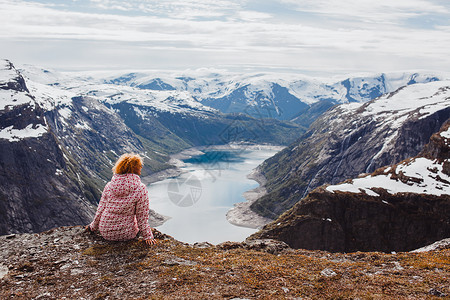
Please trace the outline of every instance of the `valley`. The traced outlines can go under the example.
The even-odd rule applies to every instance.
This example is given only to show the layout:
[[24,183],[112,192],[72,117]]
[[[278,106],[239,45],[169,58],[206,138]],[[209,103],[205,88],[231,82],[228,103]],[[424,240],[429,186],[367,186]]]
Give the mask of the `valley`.
[[0,0],[0,261],[0,299],[80,299],[84,300],[149,299],[307,300],[312,299],[450,299],[450,55],[450,0],[387,1],[277,0],[260,1],[42,0]]
[[[259,193],[246,205],[236,204],[231,217],[237,225],[249,215],[258,215],[264,223],[286,217],[294,207],[302,207],[327,184],[337,184],[417,156],[450,117],[449,82],[445,74],[418,73],[362,74],[346,78],[327,80],[289,74],[253,74],[219,73],[208,70],[172,73],[164,72],[58,72],[28,65],[17,67],[5,59],[0,76],[1,107],[0,114],[0,164],[3,183],[0,188],[2,215],[1,233],[38,232],[59,226],[87,224],[92,217],[103,187],[111,175],[110,167],[120,154],[126,152],[140,153],[144,158],[143,180],[149,183],[178,172],[171,157],[186,149],[219,145],[237,145],[243,147],[254,145],[281,146],[285,148],[259,165],[253,172],[263,183],[264,193]],[[355,246],[321,246],[320,239],[329,240],[322,234],[312,236],[312,244],[299,246],[340,251],[397,249],[395,245]],[[418,240],[405,248],[418,247],[448,235],[446,226],[438,236]],[[287,221],[285,229],[289,237],[305,232]],[[283,239],[269,224],[258,234]],[[150,219],[160,225],[166,218],[153,210]],[[354,203],[355,216],[368,209]],[[336,230],[345,236],[352,230],[341,225]],[[361,195],[349,195],[347,191],[343,197],[358,202]],[[443,206],[447,205],[448,191],[446,185],[443,189]],[[367,195],[373,197],[378,191],[365,189]],[[426,199],[419,191],[412,198]],[[325,209],[324,203],[318,201],[318,210]],[[327,223],[319,222],[313,231]],[[336,241],[340,235],[330,233]],[[341,197],[340,191],[332,197]],[[350,219],[346,223],[351,224],[356,220]],[[322,216],[324,220],[336,218]]]

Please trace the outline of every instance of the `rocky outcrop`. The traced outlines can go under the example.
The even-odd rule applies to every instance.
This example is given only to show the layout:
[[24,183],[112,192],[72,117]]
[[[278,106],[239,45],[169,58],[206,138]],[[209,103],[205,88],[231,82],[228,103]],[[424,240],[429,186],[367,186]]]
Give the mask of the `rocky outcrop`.
[[364,104],[353,103],[340,105],[328,111],[312,124],[309,131],[297,141],[273,157],[266,160],[260,167],[260,171],[267,179],[266,187],[268,194],[254,202],[251,208],[260,215],[274,219],[305,197],[310,191],[324,184],[334,184],[357,176],[362,173],[370,173],[383,166],[391,165],[418,154],[431,137],[450,116],[450,82],[432,82],[432,83],[412,85]]
[[2,76],[0,80],[0,89],[5,90],[11,90],[19,92],[29,92],[24,79],[21,75],[15,68],[13,64],[9,61],[7,60],[3,60],[5,61],[2,61],[3,66],[2,67]]
[[318,249],[336,252],[375,251],[409,251],[426,245],[450,236],[450,221],[448,217],[450,213],[450,201],[448,196],[444,197],[417,194],[393,195],[380,193],[378,197],[348,193],[331,194],[320,187],[312,192],[303,200],[279,218],[262,229],[255,237],[278,239],[285,242],[294,248],[309,249]]
[[422,299],[434,296],[448,296],[450,292],[448,281],[450,270],[448,262],[448,247],[442,246],[438,249],[430,249],[416,253],[385,254],[374,252],[367,253],[361,252],[345,254],[291,249],[284,243],[271,240],[257,240],[240,243],[225,242],[216,246],[208,243],[184,244],[154,229],[154,234],[159,243],[147,248],[142,240],[134,240],[126,242],[107,242],[97,235],[84,232],[82,226],[57,228],[37,234],[14,234],[0,237],[0,299],[133,299],[144,298],[167,299],[287,299],[364,298],[368,295],[386,299],[412,298]]
[[324,186],[316,189],[278,219],[264,227],[261,231],[255,234],[252,238],[267,238],[278,239],[285,242],[294,248],[315,249],[344,252],[361,251],[408,251],[421,247],[450,236],[450,174],[449,170],[450,156],[450,121],[448,121],[439,132],[434,134],[419,155],[392,166],[381,168],[370,174],[335,185]]

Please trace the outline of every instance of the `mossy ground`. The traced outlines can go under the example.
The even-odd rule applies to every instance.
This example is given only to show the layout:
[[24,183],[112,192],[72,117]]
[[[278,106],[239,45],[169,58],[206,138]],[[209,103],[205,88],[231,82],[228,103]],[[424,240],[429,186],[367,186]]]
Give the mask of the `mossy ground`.
[[[8,265],[9,272],[0,282],[0,299],[29,299],[41,296],[45,299],[229,299],[237,298],[254,299],[429,299],[450,294],[450,249],[421,253],[406,253],[388,254],[375,252],[339,253],[287,249],[276,255],[261,251],[245,249],[240,243],[205,247],[184,244],[158,232],[155,234],[159,241],[157,245],[149,247],[139,240],[116,243],[106,242],[97,236],[84,233],[78,226],[41,235],[39,248],[30,252],[23,248],[12,252],[3,263]],[[0,239],[0,243],[10,248],[21,243],[10,243],[5,239]],[[42,236],[48,242],[42,242]]]

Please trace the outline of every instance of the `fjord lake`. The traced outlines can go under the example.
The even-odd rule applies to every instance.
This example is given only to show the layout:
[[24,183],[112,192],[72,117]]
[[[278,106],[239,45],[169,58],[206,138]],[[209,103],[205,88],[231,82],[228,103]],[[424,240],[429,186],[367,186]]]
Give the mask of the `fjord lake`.
[[201,154],[183,160],[184,164],[181,168],[183,173],[179,176],[153,183],[148,186],[150,198],[150,208],[163,215],[171,218],[156,228],[162,232],[171,236],[180,241],[189,243],[204,242],[215,244],[227,241],[241,241],[258,230],[250,228],[233,225],[226,220],[226,213],[237,203],[246,201],[242,194],[259,186],[257,182],[246,177],[249,173],[266,159],[274,155],[278,150],[264,148],[260,149],[249,149],[203,150]]

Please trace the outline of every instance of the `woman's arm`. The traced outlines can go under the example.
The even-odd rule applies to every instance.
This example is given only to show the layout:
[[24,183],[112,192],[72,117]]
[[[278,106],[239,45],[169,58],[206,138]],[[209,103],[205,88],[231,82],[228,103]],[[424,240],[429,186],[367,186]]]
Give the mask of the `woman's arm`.
[[89,226],[91,231],[95,231],[98,230],[101,217],[106,205],[108,196],[108,188],[107,190],[108,185],[106,185],[102,193],[102,195],[99,204],[97,208],[96,214],[93,221],[92,222]]
[[149,214],[149,197],[147,189],[144,185],[140,196],[136,205],[136,218],[138,226],[144,240],[152,240],[154,239],[150,226],[148,222]]

